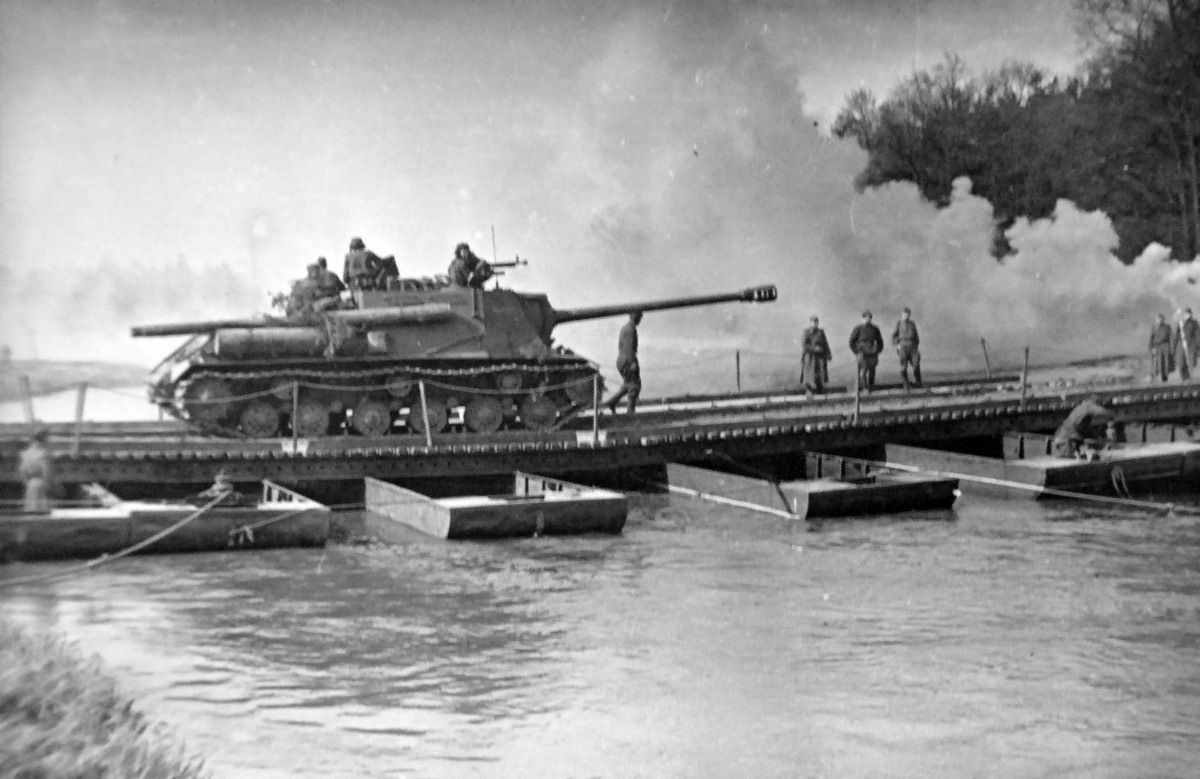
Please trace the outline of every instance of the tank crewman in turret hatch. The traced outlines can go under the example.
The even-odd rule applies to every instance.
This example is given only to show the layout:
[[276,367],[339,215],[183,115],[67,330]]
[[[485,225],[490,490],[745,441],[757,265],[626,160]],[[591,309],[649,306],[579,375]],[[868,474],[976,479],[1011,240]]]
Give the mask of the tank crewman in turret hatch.
[[349,245],[350,251],[346,254],[343,277],[347,286],[352,290],[359,289],[374,289],[376,285],[376,280],[382,267],[382,260],[376,255],[365,247],[363,240],[358,237],[353,237]]
[[494,276],[494,271],[490,264],[475,256],[466,242],[456,245],[453,259],[449,266],[447,271],[451,284],[462,287],[482,288],[485,282]]
[[634,415],[641,388],[640,369],[638,358],[639,339],[637,329],[643,317],[642,312],[633,312],[619,333],[617,368],[623,381],[622,388],[606,403],[611,413],[615,414],[617,404],[623,397],[628,396],[628,414]]
[[322,311],[338,307],[341,301],[340,294],[347,288],[336,273],[328,270],[326,258],[322,256],[317,259],[318,272],[315,280],[316,288],[316,298],[312,307],[314,311]]
[[1082,456],[1089,457],[1090,451],[1095,451],[1104,445],[1100,442],[1108,437],[1107,424],[1114,421],[1114,411],[1109,407],[1101,403],[1098,396],[1092,395],[1073,408],[1056,432],[1053,441],[1053,449],[1056,456],[1069,458]]
[[1149,341],[1149,347],[1151,362],[1151,380],[1157,379],[1166,382],[1172,369],[1172,346],[1173,336],[1171,327],[1166,323],[1164,315],[1160,313],[1156,317],[1155,322],[1151,329]]
[[1182,378],[1186,380],[1191,377],[1191,372],[1197,368],[1197,363],[1200,358],[1200,323],[1195,319],[1191,308],[1186,308],[1181,312],[1179,321],[1174,332],[1176,361]]
[[801,380],[809,391],[821,393],[828,383],[828,363],[832,358],[832,353],[824,330],[819,327],[819,318],[813,315],[810,319],[810,327],[804,331],[802,345],[802,367]]
[[872,323],[872,314],[869,310],[863,312],[863,321],[854,327],[849,338],[849,348],[856,356],[858,363],[858,386],[869,391],[874,387],[876,367],[878,362],[878,356],[882,351],[884,343],[880,329]]
[[915,384],[920,387],[922,383],[920,368],[919,337],[916,325],[911,319],[911,310],[906,307],[902,311],[901,319],[897,323],[892,335],[892,342],[898,353],[904,388],[909,389],[909,382],[908,369],[912,367]]

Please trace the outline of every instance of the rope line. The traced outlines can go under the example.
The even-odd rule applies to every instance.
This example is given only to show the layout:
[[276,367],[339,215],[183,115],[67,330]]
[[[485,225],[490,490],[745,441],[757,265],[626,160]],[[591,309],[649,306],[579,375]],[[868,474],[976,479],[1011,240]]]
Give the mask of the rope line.
[[92,569],[132,554],[172,534],[203,515],[225,498],[228,492],[223,492],[208,503],[170,526],[141,541],[110,555],[105,554],[77,566],[44,574],[4,580],[0,580],[0,589],[66,577],[87,570]]

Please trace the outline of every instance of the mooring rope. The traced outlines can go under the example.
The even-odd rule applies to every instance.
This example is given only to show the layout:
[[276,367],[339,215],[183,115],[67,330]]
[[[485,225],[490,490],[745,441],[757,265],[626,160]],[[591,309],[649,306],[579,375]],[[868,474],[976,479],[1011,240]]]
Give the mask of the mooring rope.
[[228,492],[223,492],[208,503],[170,526],[141,541],[110,555],[106,554],[76,566],[39,575],[4,580],[0,580],[0,589],[19,585],[51,580],[68,576],[106,564],[134,553],[172,534],[198,518],[215,506],[227,496]]

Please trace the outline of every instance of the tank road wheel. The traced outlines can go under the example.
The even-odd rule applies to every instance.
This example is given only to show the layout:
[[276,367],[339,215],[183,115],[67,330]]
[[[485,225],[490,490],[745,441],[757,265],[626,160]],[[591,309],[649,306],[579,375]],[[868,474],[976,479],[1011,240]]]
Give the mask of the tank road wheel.
[[280,414],[277,408],[265,400],[257,399],[250,402],[244,407],[239,416],[239,421],[242,432],[251,438],[267,438],[275,436],[280,430]]
[[520,402],[520,415],[523,425],[528,429],[536,431],[546,431],[553,427],[558,415],[557,406],[551,398],[544,395],[530,395]]
[[488,433],[498,431],[504,420],[503,404],[495,397],[478,397],[471,400],[466,404],[464,412],[464,421],[469,431],[480,433]]
[[301,401],[297,409],[296,419],[293,420],[293,431],[298,437],[307,438],[315,438],[323,436],[328,432],[330,416],[329,410],[325,403],[314,400]]
[[358,402],[353,411],[352,426],[362,435],[375,437],[387,435],[390,431],[392,422],[390,409],[386,403],[368,398],[364,398]]
[[188,420],[203,424],[215,424],[229,413],[229,401],[232,396],[229,386],[224,380],[213,377],[204,377],[189,383],[184,392],[184,406]]
[[[432,433],[440,432],[446,428],[448,421],[448,411],[444,403],[437,399],[431,398],[427,402],[429,426]],[[410,408],[407,417],[407,423],[412,431],[419,434],[425,434],[425,423],[419,398]]]
[[517,371],[506,371],[496,374],[495,379],[496,387],[503,392],[514,393],[520,390],[523,383],[523,379],[521,373]]
[[[593,374],[580,373],[566,376],[563,379],[564,389],[567,396],[572,403],[591,408],[593,404]],[[604,394],[603,378],[599,378],[599,395],[602,402]]]

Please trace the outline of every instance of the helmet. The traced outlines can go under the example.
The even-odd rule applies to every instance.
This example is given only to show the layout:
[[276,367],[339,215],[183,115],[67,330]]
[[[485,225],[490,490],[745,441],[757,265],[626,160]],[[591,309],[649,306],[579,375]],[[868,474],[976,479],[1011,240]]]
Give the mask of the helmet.
[[353,250],[360,250],[365,248],[365,245],[363,241],[360,237],[355,237],[351,239],[349,247]]
[[468,244],[464,242],[458,244],[455,248],[454,253],[455,257],[459,256],[459,254],[465,250],[466,252],[470,253],[470,248]]

